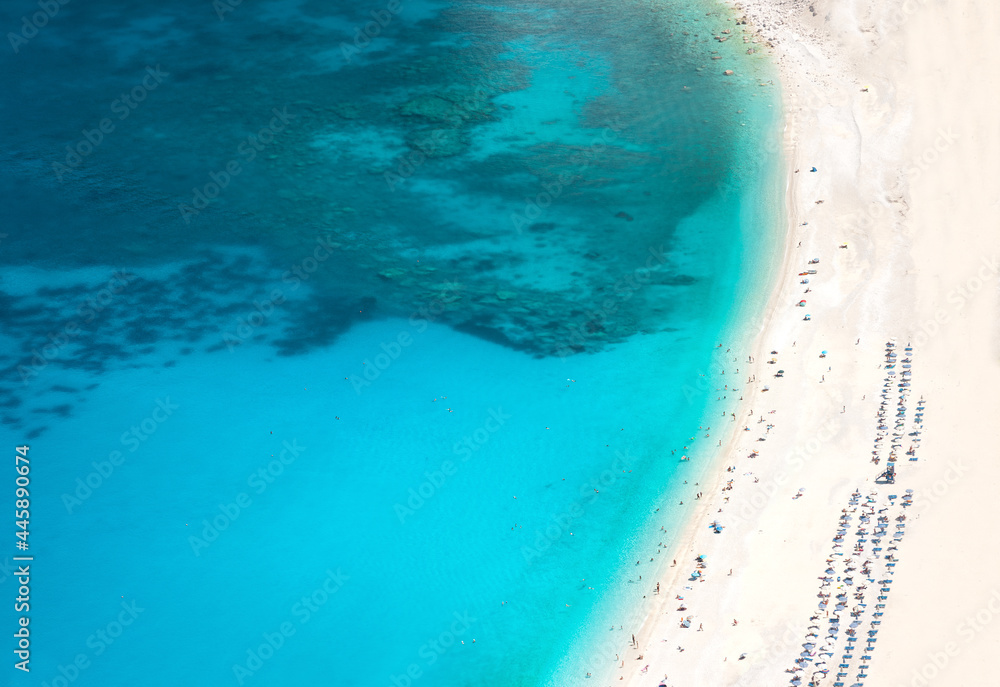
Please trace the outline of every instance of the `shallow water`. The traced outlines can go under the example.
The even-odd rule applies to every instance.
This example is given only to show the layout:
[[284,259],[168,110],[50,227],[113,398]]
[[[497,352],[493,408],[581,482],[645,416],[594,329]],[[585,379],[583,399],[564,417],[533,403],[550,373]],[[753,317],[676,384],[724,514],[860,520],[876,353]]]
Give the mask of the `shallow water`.
[[[0,408],[8,442],[32,446],[32,672],[14,685],[194,684],[480,685],[573,684],[623,637],[605,630],[634,612],[643,593],[632,554],[684,520],[672,490],[704,473],[716,441],[698,431],[736,397],[719,377],[715,344],[745,339],[760,309],[776,240],[777,158],[769,151],[778,115],[767,62],[737,38],[721,43],[711,37],[734,25],[714,5],[659,2],[321,4],[302,1],[236,5],[218,17],[219,3],[70,3],[4,58],[4,211]],[[18,27],[27,7],[4,10],[2,26]]]

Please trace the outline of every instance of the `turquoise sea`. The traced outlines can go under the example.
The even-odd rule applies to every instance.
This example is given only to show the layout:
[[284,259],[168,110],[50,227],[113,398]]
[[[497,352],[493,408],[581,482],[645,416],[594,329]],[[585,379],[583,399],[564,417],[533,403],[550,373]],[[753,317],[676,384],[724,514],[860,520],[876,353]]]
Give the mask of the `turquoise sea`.
[[[707,429],[738,397],[739,376],[719,376],[726,353],[755,332],[781,241],[780,99],[768,58],[743,41],[732,10],[709,0],[557,0],[477,2],[298,0],[17,2],[2,7],[0,188],[4,199],[0,229],[0,415],[9,463],[0,486],[8,516],[0,557],[5,684],[36,687],[204,685],[382,687],[577,685],[608,670],[636,626],[659,565],[642,557],[679,530],[688,512],[677,496],[707,471],[724,424]],[[20,529],[15,517],[15,446],[29,445],[29,525]],[[30,618],[30,674],[14,668],[21,617]],[[18,556],[31,556],[28,610],[16,611]]]

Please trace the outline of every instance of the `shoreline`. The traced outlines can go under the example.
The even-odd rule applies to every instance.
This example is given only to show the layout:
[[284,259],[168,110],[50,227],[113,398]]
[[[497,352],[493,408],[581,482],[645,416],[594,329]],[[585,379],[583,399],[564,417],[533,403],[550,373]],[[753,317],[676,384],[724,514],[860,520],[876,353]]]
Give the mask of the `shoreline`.
[[[736,340],[747,348],[737,352],[737,356],[748,351],[760,354],[765,348],[764,343],[772,326],[783,295],[786,274],[794,262],[795,254],[793,249],[795,189],[794,174],[790,160],[794,158],[795,146],[789,140],[789,127],[793,125],[783,87],[780,100],[782,109],[778,130],[781,142],[781,163],[784,168],[784,202],[781,211],[785,225],[782,239],[777,241],[782,253],[763,308],[759,315],[760,320],[756,327],[744,322],[741,326],[733,325],[731,334],[742,331],[744,338],[741,342],[737,333]],[[680,558],[697,547],[698,532],[710,518],[712,511],[717,508],[717,502],[704,499],[687,517],[669,552],[668,559],[677,559],[677,565],[669,565],[659,577],[658,584],[663,591],[647,608],[635,634],[640,646],[649,644],[651,636],[662,626],[657,617],[674,600],[668,592],[682,583],[685,569]],[[728,458],[734,455],[741,438],[738,427],[746,421],[752,408],[754,397],[751,392],[758,390],[758,380],[744,385],[743,399],[737,402],[737,417],[732,428],[725,432],[722,446],[715,449],[702,479],[708,481],[707,487],[703,484],[699,490],[705,493],[719,492],[726,482],[728,473],[724,468]],[[617,669],[613,672],[616,685],[625,672]],[[641,684],[657,684],[657,680],[645,680]],[[780,74],[780,66],[776,63],[773,68]],[[626,684],[632,684],[634,679],[626,678]],[[655,674],[650,670],[649,675],[655,678]],[[738,360],[727,363],[739,364]]]
[[[759,384],[743,395],[738,420],[711,462],[703,500],[688,519],[668,556],[678,562],[659,577],[660,590],[636,631],[637,644],[616,664],[611,685],[787,684],[808,632],[839,511],[848,508],[855,489],[884,499],[914,488],[918,502],[910,511],[912,536],[899,544],[899,591],[887,604],[879,651],[859,669],[881,677],[869,684],[895,684],[916,665],[923,679],[944,666],[926,664],[935,651],[910,652],[908,644],[926,609],[927,578],[949,567],[948,561],[928,561],[928,533],[940,534],[940,526],[925,522],[946,509],[974,518],[954,492],[974,486],[957,478],[928,508],[920,495],[937,488],[952,467],[928,450],[955,440],[931,421],[915,463],[899,455],[897,485],[876,485],[874,479],[887,462],[871,465],[878,393],[885,373],[883,345],[889,338],[915,342],[913,399],[927,391],[930,419],[949,399],[948,352],[976,321],[956,323],[952,335],[938,316],[940,273],[950,273],[958,284],[976,257],[954,254],[949,262],[938,259],[953,246],[934,224],[914,230],[907,211],[921,199],[934,206],[943,184],[962,187],[962,174],[940,168],[916,175],[906,163],[937,142],[919,134],[935,128],[919,118],[924,83],[890,58],[900,51],[918,55],[944,10],[922,3],[903,25],[881,30],[878,41],[864,35],[852,11],[875,23],[893,20],[892,10],[859,0],[840,10],[820,1],[799,9],[767,0],[746,0],[734,6],[769,44],[781,79],[786,168],[786,243],[761,327],[751,348]],[[794,275],[813,257],[820,259],[804,311],[817,313],[807,327],[795,302],[805,288]],[[987,676],[985,657],[975,660],[990,636],[1000,645],[1000,622],[982,631],[980,651],[966,651],[968,676]],[[742,431],[752,410],[774,412],[775,432]],[[993,379],[1000,379],[994,346],[986,345],[974,357]],[[997,278],[989,256],[1000,254],[997,240],[981,236],[973,241],[994,271],[980,279]],[[982,297],[976,305],[996,338],[996,309],[986,312],[990,298]],[[767,361],[773,348],[786,378],[770,381]],[[699,554],[707,557],[699,579],[687,579]],[[967,590],[970,600],[989,601],[989,589]],[[966,18],[950,37],[958,42],[974,20]],[[982,467],[990,485],[1000,484],[1000,470]],[[711,535],[706,524],[717,518],[727,529]],[[967,239],[974,224],[949,231]],[[948,215],[933,207],[937,223],[948,223]],[[996,407],[981,385],[980,402]],[[833,673],[819,678],[820,685],[834,684]],[[690,615],[692,626],[681,629],[680,620]],[[962,62],[970,73],[985,67]],[[924,562],[908,566],[907,556]]]
[[[789,182],[783,151],[785,117],[780,97],[772,92],[777,86],[777,70],[772,60],[758,54],[746,57],[745,70],[739,64],[728,65],[751,75],[755,86],[768,81],[771,105],[763,105],[770,114],[767,129],[768,162],[772,164],[766,175],[754,175],[752,192],[741,188],[740,193],[748,197],[765,191],[777,197],[771,207],[754,203],[751,220],[740,220],[741,232],[752,233],[754,227],[766,226],[774,235],[767,238],[767,249],[754,248],[750,264],[765,271],[767,277],[749,278],[745,273],[733,289],[732,298],[751,293],[737,302],[738,315],[729,314],[715,341],[727,342],[722,346],[731,346],[735,356],[744,355],[760,337],[778,298],[776,282],[771,275],[777,266],[790,258],[785,253],[790,227],[778,237],[778,229],[771,229],[778,217],[787,215],[787,200],[785,196]],[[662,511],[670,511],[669,516],[681,515],[667,531],[659,535],[669,543],[661,549],[652,570],[643,569],[640,579],[656,579],[671,569],[661,561],[686,539],[688,530],[695,526],[700,506],[688,500],[694,493],[691,485],[713,479],[722,463],[723,448],[713,447],[705,449],[692,447],[691,474],[686,474],[683,486],[679,481],[659,493]],[[611,660],[626,647],[628,632],[600,639],[594,632],[572,640],[572,649],[563,656],[548,673],[546,684],[575,684],[582,676],[581,666],[592,672],[586,676],[601,684],[605,672],[600,664],[606,659]],[[614,618],[613,626],[638,627],[651,611],[646,610],[658,600],[644,588],[646,594],[623,604],[613,601],[601,609],[606,616]],[[735,398],[730,400],[706,400],[696,423],[711,430],[711,441],[721,438],[725,444],[733,439],[727,427],[721,426],[717,435],[718,414],[724,407],[727,418],[731,412],[745,413],[747,406]],[[725,383],[728,377],[718,375],[720,362],[731,372],[732,359],[718,353],[716,347],[696,371],[704,376],[689,378],[690,385],[703,389],[701,380],[705,380],[708,391]],[[635,531],[650,535],[648,545],[655,546],[655,515],[651,514]],[[729,6],[717,5],[726,18],[718,30],[728,27],[737,15]],[[731,180],[717,184],[722,199],[732,190]],[[740,270],[746,270],[745,255],[735,261]],[[756,155],[759,145],[745,150],[744,155]],[[752,235],[741,239],[752,243],[757,237]],[[630,553],[641,556],[643,551],[638,547]],[[682,498],[686,505],[678,507],[677,498]],[[681,451],[678,443],[678,454],[667,458],[680,458]],[[703,4],[710,10],[715,0]],[[575,660],[582,653],[589,658]],[[780,258],[772,257],[780,249]],[[744,392],[750,387],[743,383]],[[762,285],[766,288],[748,289]],[[606,612],[614,604],[612,612]]]
[[[746,364],[746,352],[763,350],[763,342],[781,297],[783,280],[778,276],[757,281],[767,289],[762,305],[756,307],[744,301],[739,304],[740,314],[732,319],[720,334],[720,339],[732,345],[737,361],[713,351],[710,367],[712,371],[711,383],[723,384],[727,378],[718,375],[717,365],[724,364],[731,373],[733,366]],[[789,218],[792,186],[792,173],[787,161],[789,147],[787,134],[788,118],[783,98],[778,96],[776,104],[782,108],[771,127],[776,147],[770,154],[776,158],[777,169],[773,170],[778,177],[772,184],[782,184],[780,204],[766,221],[784,221],[784,230],[779,237],[772,238],[773,248],[782,252],[780,258],[768,260],[777,275],[783,274],[793,262],[794,254],[788,248],[794,231]],[[713,488],[723,485],[726,472],[722,469],[726,458],[737,445],[738,431],[727,428],[719,435],[724,445],[710,450],[708,464],[702,467],[699,479],[703,485],[690,493],[699,490],[705,491],[705,481],[715,481]],[[673,546],[664,549],[665,558],[670,558],[687,546],[712,505],[706,499],[685,515],[677,534],[669,536]],[[631,609],[637,637],[648,631],[649,622],[668,598],[662,595],[646,597]],[[751,406],[749,391],[756,386],[743,383],[744,398],[735,402],[723,415],[736,411],[740,423],[746,418]],[[715,413],[725,401],[709,401],[701,420],[703,424],[715,425],[719,420]],[[662,586],[680,572],[680,566],[675,572],[672,565],[661,563],[656,576]],[[618,649],[614,641],[602,643],[598,653],[604,656]],[[676,495],[669,492],[694,489],[690,486],[668,488],[666,496]],[[739,13],[727,5],[719,5],[734,19]],[[774,78],[778,76],[778,66],[771,60],[769,68]]]

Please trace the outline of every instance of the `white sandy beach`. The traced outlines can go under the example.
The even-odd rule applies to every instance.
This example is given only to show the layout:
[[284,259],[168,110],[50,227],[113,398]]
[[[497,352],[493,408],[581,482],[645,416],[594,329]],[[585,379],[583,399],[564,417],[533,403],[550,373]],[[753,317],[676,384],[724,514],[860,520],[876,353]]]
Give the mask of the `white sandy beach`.
[[[819,646],[834,632],[835,655],[825,659],[808,647],[800,684],[897,686],[990,684],[998,678],[994,657],[1000,645],[1000,554],[992,532],[1000,477],[995,418],[1000,417],[1000,300],[1000,127],[996,122],[1000,59],[991,43],[1000,22],[1000,6],[987,0],[813,0],[745,0],[735,11],[770,42],[781,72],[786,116],[785,142],[788,160],[788,236],[785,256],[765,323],[752,351],[732,351],[742,376],[755,375],[719,460],[716,482],[691,488],[704,493],[644,624],[634,629],[638,644],[623,654],[611,684],[683,687],[791,684],[812,625]],[[883,388],[886,392],[890,435],[902,391],[906,411],[895,485],[874,483],[887,465],[888,437],[877,466],[872,460]],[[820,592],[837,594],[846,568],[870,559],[882,583],[869,584],[855,571],[844,611],[819,607]],[[871,522],[858,552],[856,528],[872,491],[872,512],[886,508],[889,533],[873,544]],[[894,338],[899,361],[913,344],[910,386],[900,390],[901,364],[886,387],[886,342]],[[849,622],[860,638],[875,637],[867,651],[844,649]],[[842,514],[853,518],[839,553],[834,541]],[[851,616],[859,585],[866,585],[864,615]],[[708,562],[699,581],[691,580],[699,554]],[[907,454],[914,429],[921,431],[913,462]],[[845,650],[850,655],[846,677],[836,678]],[[922,425],[914,423],[920,397],[926,400]],[[913,489],[913,506],[899,506],[908,489]],[[719,535],[708,526],[715,519],[725,527]],[[833,631],[826,613],[843,619]]]

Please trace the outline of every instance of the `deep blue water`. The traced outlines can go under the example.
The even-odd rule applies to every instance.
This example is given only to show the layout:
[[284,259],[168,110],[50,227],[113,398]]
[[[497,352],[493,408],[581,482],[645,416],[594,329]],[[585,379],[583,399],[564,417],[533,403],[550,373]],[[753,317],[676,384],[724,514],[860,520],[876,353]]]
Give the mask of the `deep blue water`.
[[[781,186],[774,146],[779,114],[766,57],[748,53],[729,12],[712,2],[308,2],[74,2],[47,16],[32,2],[4,3],[0,23],[8,35],[2,56],[0,286],[0,413],[7,450],[30,444],[31,673],[14,670],[13,638],[5,646],[4,685],[327,685],[390,687],[577,684],[585,672],[606,670],[628,633],[608,630],[635,618],[658,561],[635,567],[636,554],[680,527],[686,512],[675,497],[682,483],[704,475],[719,433],[700,431],[738,396],[718,374],[717,344],[743,341],[762,306],[777,241]],[[4,635],[14,632],[14,518],[0,553]]]

